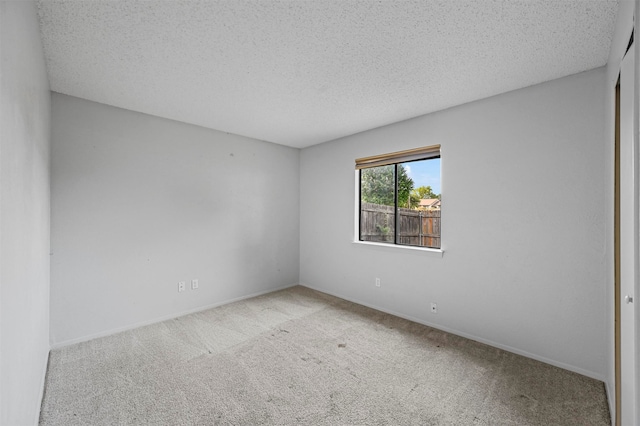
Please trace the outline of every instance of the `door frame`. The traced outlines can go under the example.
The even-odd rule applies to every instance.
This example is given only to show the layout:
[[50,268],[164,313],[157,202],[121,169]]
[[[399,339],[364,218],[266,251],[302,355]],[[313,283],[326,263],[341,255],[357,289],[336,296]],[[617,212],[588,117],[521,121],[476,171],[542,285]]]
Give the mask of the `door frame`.
[[[623,303],[623,285],[625,294],[638,297],[640,263],[638,258],[640,230],[639,202],[640,198],[640,180],[638,174],[640,163],[638,156],[640,107],[638,94],[640,89],[639,42],[634,42],[634,30],[621,60],[614,94],[614,107],[615,111],[614,126],[614,248],[614,363],[615,397],[615,425],[640,424],[640,406],[635,399],[640,391],[640,378],[632,376],[633,371],[640,373],[640,360],[635,359],[640,352],[638,346],[639,342],[637,334],[640,329],[640,319],[637,300],[629,306]],[[629,53],[633,53],[634,59],[632,63],[624,63]],[[625,81],[633,84],[632,90],[624,86]],[[630,118],[628,111],[622,109],[627,106],[633,110]],[[627,350],[631,351],[635,356],[630,359]],[[623,371],[626,365],[632,371]],[[623,134],[623,117],[626,121]],[[623,225],[623,214],[626,218]],[[631,318],[628,309],[632,310]]]
[[615,89],[615,118],[614,125],[615,129],[614,146],[614,317],[615,363],[615,426],[621,426],[621,349],[620,300],[621,296],[620,281],[620,75],[618,78]]

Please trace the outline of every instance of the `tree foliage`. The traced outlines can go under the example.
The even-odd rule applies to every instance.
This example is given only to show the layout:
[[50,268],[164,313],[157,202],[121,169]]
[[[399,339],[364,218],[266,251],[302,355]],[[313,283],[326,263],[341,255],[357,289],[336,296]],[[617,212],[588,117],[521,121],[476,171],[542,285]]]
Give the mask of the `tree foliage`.
[[[395,170],[394,165],[366,168],[361,170],[361,198],[363,202],[394,206],[395,180],[394,174]],[[403,165],[398,165],[398,207],[409,207],[408,203],[413,207],[417,206],[419,199],[417,201],[410,196],[414,184],[413,180],[409,177],[405,168]]]
[[440,195],[439,194],[435,194],[432,189],[431,186],[421,186],[412,190],[411,195],[412,197],[416,197],[418,200],[423,199],[439,199]]

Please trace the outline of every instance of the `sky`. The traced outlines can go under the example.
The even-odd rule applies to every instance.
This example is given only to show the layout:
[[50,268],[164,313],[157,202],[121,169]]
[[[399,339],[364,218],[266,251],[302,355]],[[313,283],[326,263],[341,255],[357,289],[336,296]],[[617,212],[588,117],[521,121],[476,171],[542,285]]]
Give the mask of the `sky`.
[[431,186],[433,192],[437,194],[441,194],[441,182],[440,165],[441,159],[436,159],[417,161],[407,163],[403,163],[409,176],[414,182],[414,188],[417,188],[421,186]]

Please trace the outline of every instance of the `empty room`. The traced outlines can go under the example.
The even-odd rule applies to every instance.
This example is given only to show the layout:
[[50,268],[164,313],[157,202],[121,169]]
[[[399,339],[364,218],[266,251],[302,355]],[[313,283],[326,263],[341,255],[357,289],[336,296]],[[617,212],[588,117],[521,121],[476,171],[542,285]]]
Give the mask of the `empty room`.
[[626,0],[315,0],[0,0],[0,425],[640,425],[639,312],[639,136],[640,48],[634,40],[636,1]]

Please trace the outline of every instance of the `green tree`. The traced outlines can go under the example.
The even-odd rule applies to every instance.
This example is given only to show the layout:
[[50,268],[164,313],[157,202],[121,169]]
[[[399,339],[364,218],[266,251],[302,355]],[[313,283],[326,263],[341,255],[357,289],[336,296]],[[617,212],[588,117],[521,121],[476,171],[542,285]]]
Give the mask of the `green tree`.
[[414,191],[411,191],[410,196],[410,208],[414,208],[414,209],[418,207],[420,203],[420,198],[419,198],[415,195]]
[[404,166],[402,165],[398,165],[398,206],[409,208],[413,206],[407,204],[410,202],[410,194],[413,189],[414,183],[412,179],[408,175]]
[[[384,166],[361,169],[361,201],[389,206],[394,206],[395,179],[394,172],[394,165]],[[408,175],[403,165],[398,165],[398,207],[408,207],[409,201],[412,206],[416,206],[419,201],[414,205],[414,200],[409,197],[413,188],[414,182]]]
[[417,188],[416,188],[411,192],[411,196],[417,198],[418,200],[423,199],[439,199],[440,195],[433,192],[431,187],[429,186],[421,186]]

